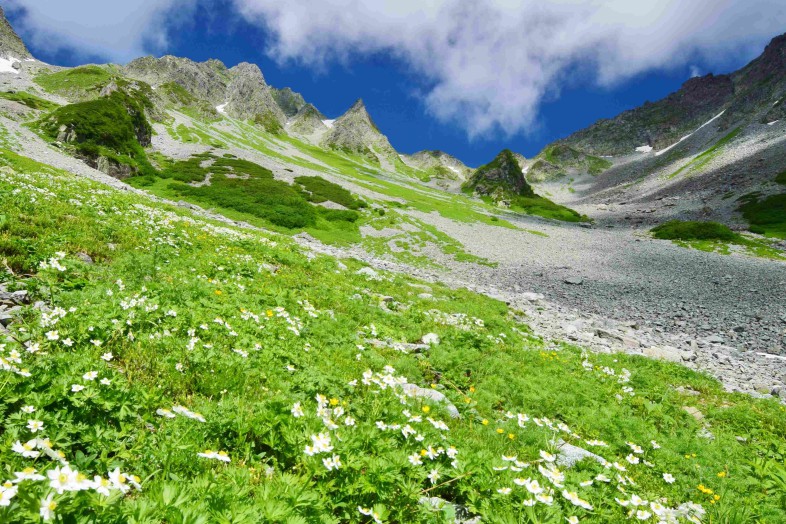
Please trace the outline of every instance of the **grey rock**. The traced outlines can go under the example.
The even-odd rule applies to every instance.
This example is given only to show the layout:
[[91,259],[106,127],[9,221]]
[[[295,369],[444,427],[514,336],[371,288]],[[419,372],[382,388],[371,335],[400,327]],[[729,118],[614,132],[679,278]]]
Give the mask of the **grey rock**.
[[695,419],[698,421],[700,421],[704,420],[704,415],[698,408],[691,406],[683,406],[683,410],[690,415]]
[[573,467],[577,463],[587,458],[594,460],[602,464],[606,462],[602,457],[585,449],[568,443],[561,439],[557,440],[557,454],[556,463],[561,466],[567,468]]
[[653,346],[643,351],[644,355],[653,358],[675,362],[682,362],[682,351],[670,346]]
[[94,262],[92,258],[87,254],[83,252],[81,252],[76,254],[76,257],[88,264],[93,264]]
[[574,276],[573,277],[569,277],[564,279],[564,283],[572,285],[582,285],[584,281],[583,278]]
[[405,393],[411,397],[426,398],[435,402],[438,403],[444,404],[446,410],[451,418],[460,418],[460,414],[456,407],[451,403],[443,393],[433,389],[420,387],[414,384],[406,383],[402,387]]

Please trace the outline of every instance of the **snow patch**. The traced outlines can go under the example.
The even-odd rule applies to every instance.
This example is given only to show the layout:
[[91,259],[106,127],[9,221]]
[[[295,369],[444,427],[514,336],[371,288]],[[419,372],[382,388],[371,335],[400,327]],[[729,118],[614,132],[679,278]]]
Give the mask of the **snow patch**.
[[461,174],[461,172],[458,168],[451,166],[445,166],[452,171],[457,174]]
[[12,65],[20,61],[12,57],[5,58],[0,56],[0,73],[6,73],[19,74],[19,70],[15,69]]
[[522,173],[526,175],[530,169],[531,165],[529,163],[522,168]]
[[680,143],[693,135],[693,134],[709,124],[724,114],[726,110],[724,110],[700,126],[693,132],[683,137],[677,142],[671,145],[666,148],[659,151],[655,152],[655,156],[659,156],[663,154],[671,149]]
[[225,103],[217,106],[216,105],[216,110],[221,114],[226,114],[226,113],[225,109],[228,104],[228,102]]
[[778,122],[780,121],[778,120],[773,121],[766,124],[769,126],[771,126],[777,123]]
[[325,120],[322,120],[322,123],[329,128],[333,128],[333,125],[335,121],[335,119],[329,119]]
[[654,147],[647,145],[643,145],[645,146],[640,146],[636,148],[635,147],[635,151],[643,153],[648,153],[652,151]]
[[33,58],[27,58],[23,60],[26,62],[33,62],[37,61]]

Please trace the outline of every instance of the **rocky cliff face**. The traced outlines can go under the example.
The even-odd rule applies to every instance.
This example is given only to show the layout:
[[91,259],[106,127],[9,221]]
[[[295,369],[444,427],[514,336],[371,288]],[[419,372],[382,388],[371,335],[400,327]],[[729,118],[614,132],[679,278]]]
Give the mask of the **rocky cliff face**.
[[21,39],[14,30],[6,18],[2,8],[0,5],[0,58],[13,58],[21,60],[32,56]]
[[[293,91],[288,87],[281,89],[271,88],[271,94],[278,105],[286,116],[289,118],[296,116],[307,104],[307,103],[302,95]],[[321,119],[325,119],[323,115]]]
[[365,107],[364,103],[359,98],[347,112],[334,121],[333,125],[323,142],[326,147],[359,155],[375,162],[381,157],[386,158],[396,157],[397,153],[383,134],[379,130],[372,120]]
[[781,104],[786,98],[786,34],[773,39],[761,55],[743,68],[729,75],[710,75],[690,79],[676,92],[657,102],[648,102],[638,108],[624,112],[612,119],[601,120],[559,142],[593,155],[621,155],[633,153],[637,147],[648,146],[656,150],[666,148],[724,111],[724,114],[712,124],[722,129],[754,121],[767,122],[786,117],[786,108]]
[[436,150],[425,150],[409,155],[402,155],[401,158],[407,165],[427,172],[432,176],[454,180],[465,181],[473,171],[458,159],[442,151]]
[[527,182],[516,157],[512,151],[505,149],[493,161],[477,169],[462,187],[466,191],[471,190],[482,196],[492,196],[496,199],[504,195],[534,196],[535,194],[532,188]]
[[323,123],[324,116],[311,104],[305,104],[289,123],[288,130],[297,134],[309,137],[319,134],[322,135],[327,132],[329,128]]
[[227,87],[225,100],[226,104],[225,109],[226,113],[235,118],[246,120],[256,120],[268,127],[280,127],[286,122],[287,118],[272,96],[270,87],[266,83],[261,71],[257,65],[243,62],[229,70],[230,81]]
[[230,80],[229,71],[223,63],[217,60],[210,60],[199,63],[189,59],[176,57],[168,55],[158,59],[151,56],[139,58],[129,63],[124,69],[126,75],[146,82],[152,86],[156,86],[172,82],[178,84],[195,97],[206,101],[214,106],[224,103],[227,86]]

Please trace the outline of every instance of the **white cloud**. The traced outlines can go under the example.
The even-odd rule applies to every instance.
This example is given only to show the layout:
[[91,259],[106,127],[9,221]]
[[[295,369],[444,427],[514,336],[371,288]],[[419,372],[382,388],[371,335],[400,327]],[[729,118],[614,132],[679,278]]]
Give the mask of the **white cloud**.
[[11,9],[20,9],[21,16],[15,25],[23,38],[38,47],[72,50],[82,56],[92,56],[110,60],[124,62],[142,55],[151,50],[163,49],[167,42],[166,27],[169,21],[166,15],[176,4],[180,7],[186,7],[185,0],[7,0],[6,4]]
[[442,121],[456,123],[474,137],[498,130],[513,134],[534,125],[542,100],[556,97],[565,81],[587,81],[607,87],[647,70],[680,67],[698,62],[707,67],[727,63],[730,52],[750,58],[761,51],[761,45],[786,28],[786,4],[781,0],[549,0],[307,0],[283,2],[279,0],[233,0],[245,19],[265,26],[274,37],[268,53],[281,62],[293,60],[319,67],[335,61],[350,62],[354,57],[382,52],[394,55],[423,79],[423,96],[427,109]]

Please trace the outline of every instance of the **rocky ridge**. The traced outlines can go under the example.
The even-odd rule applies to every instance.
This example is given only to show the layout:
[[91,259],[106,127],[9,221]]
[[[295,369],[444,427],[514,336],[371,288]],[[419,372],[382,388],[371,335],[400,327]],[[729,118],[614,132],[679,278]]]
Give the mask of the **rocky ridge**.
[[427,172],[433,176],[453,180],[465,181],[471,174],[473,170],[467,166],[457,158],[445,152],[437,150],[423,150],[410,155],[401,155],[401,160],[408,165]]
[[463,184],[462,189],[472,191],[481,196],[492,196],[495,200],[499,200],[509,193],[522,196],[534,196],[534,191],[525,178],[518,160],[512,151],[505,149],[493,161],[477,169],[467,181]]

